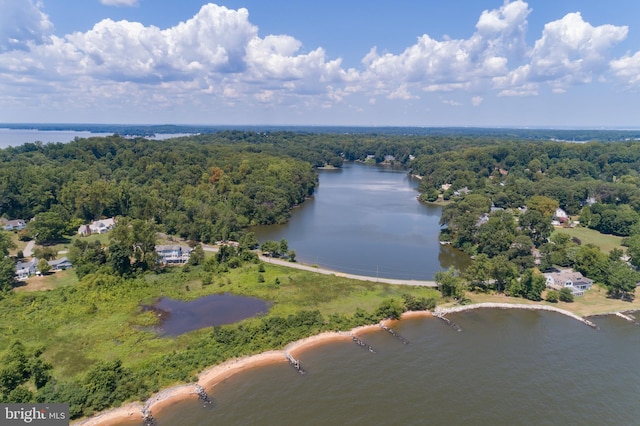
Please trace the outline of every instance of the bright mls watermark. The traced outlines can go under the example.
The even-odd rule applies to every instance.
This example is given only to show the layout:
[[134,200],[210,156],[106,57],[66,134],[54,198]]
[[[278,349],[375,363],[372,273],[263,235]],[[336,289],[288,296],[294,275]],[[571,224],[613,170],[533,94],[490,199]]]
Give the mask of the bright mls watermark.
[[69,404],[21,404],[12,403],[8,404],[0,404],[0,425],[4,426],[21,425],[27,424],[41,426],[68,426],[70,422],[69,419]]

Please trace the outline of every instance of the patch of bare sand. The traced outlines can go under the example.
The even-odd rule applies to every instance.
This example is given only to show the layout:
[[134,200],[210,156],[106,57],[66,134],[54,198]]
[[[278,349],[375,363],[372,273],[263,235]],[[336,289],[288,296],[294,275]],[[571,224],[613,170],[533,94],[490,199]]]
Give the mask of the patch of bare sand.
[[327,332],[296,341],[288,345],[285,350],[295,357],[299,356],[304,351],[325,343],[336,341],[347,341],[351,340],[351,336],[349,333],[339,332]]
[[288,362],[282,351],[269,351],[263,353],[251,356],[240,358],[230,360],[206,370],[199,375],[198,384],[206,389],[209,389],[219,383],[227,379],[238,372],[264,365],[280,362]]
[[72,423],[75,426],[107,426],[115,424],[124,425],[140,425],[141,423],[143,405],[139,402],[135,402],[123,406],[100,413],[95,416]]

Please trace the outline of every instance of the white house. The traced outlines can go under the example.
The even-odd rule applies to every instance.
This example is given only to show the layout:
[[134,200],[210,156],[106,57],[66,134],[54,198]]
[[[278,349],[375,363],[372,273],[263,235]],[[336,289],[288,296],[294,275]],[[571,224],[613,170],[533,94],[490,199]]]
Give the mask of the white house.
[[579,272],[575,272],[572,270],[561,270],[561,271],[549,273],[545,273],[544,275],[546,279],[546,286],[551,289],[560,290],[563,288],[570,288],[574,296],[580,296],[584,295],[584,291],[589,290],[593,284],[593,280],[586,278]]
[[193,249],[185,245],[157,245],[155,250],[159,257],[158,261],[162,264],[183,264],[187,262]]
[[94,221],[87,225],[83,225],[78,228],[78,234],[82,236],[87,236],[93,234],[100,234],[105,233],[112,229],[117,225],[114,218],[101,219],[103,220]]
[[26,228],[26,223],[24,220],[20,219],[12,220],[8,220],[4,218],[1,218],[0,221],[2,224],[2,229],[7,231],[18,230],[22,230]]
[[37,269],[38,259],[34,257],[30,261],[24,262],[17,262],[16,266],[16,270],[15,277],[17,280],[22,281],[26,280],[29,276],[37,274]]
[[552,223],[554,226],[557,226],[568,221],[569,217],[567,213],[562,209],[561,208],[557,208],[554,214],[553,220]]

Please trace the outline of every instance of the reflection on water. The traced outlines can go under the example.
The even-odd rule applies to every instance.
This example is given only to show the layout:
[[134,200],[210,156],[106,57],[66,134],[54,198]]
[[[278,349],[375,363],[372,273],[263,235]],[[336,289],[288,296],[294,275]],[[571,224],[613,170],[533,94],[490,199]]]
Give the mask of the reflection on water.
[[234,323],[268,311],[269,307],[268,303],[258,298],[239,296],[226,293],[206,296],[188,302],[165,298],[161,299],[150,308],[158,314],[161,323],[159,327],[160,334],[171,336],[177,336],[187,332],[207,327]]
[[432,279],[436,272],[453,266],[463,270],[469,262],[468,257],[454,248],[440,245],[438,239],[440,228],[441,207],[420,203],[417,199],[419,181],[408,176],[406,171],[385,167],[376,167],[355,163],[344,165],[343,170],[320,170],[319,185],[314,197],[293,210],[289,223],[282,225],[263,226],[252,228],[260,241],[287,239],[290,248],[295,249],[298,261],[348,273],[402,279]]
[[454,267],[460,270],[465,270],[468,265],[470,264],[471,260],[469,257],[458,249],[448,244],[444,244],[446,245],[441,245],[438,257],[440,264],[443,269],[449,269],[450,267]]

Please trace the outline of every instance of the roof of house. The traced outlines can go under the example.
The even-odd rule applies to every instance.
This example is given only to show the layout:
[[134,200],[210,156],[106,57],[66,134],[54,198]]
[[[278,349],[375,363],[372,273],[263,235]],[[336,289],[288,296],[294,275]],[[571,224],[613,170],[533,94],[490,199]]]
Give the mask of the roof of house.
[[35,267],[38,263],[38,259],[34,257],[31,260],[23,262],[17,262],[16,265],[16,270],[27,269],[31,267]]
[[107,227],[111,227],[115,226],[115,222],[114,218],[108,218],[106,219],[99,220],[92,222],[92,224],[90,225],[97,226]]
[[543,274],[547,277],[550,277],[554,279],[554,281],[566,282],[570,280],[574,284],[578,283],[591,284],[593,283],[593,280],[585,277],[579,272],[568,270],[561,270],[563,271],[547,273]]
[[159,252],[170,251],[175,251],[179,250],[191,252],[192,250],[189,246],[185,245],[159,245],[155,247],[155,251]]
[[55,260],[48,261],[48,264],[54,267],[66,263],[71,264],[67,257],[63,257],[59,259],[53,259]]

